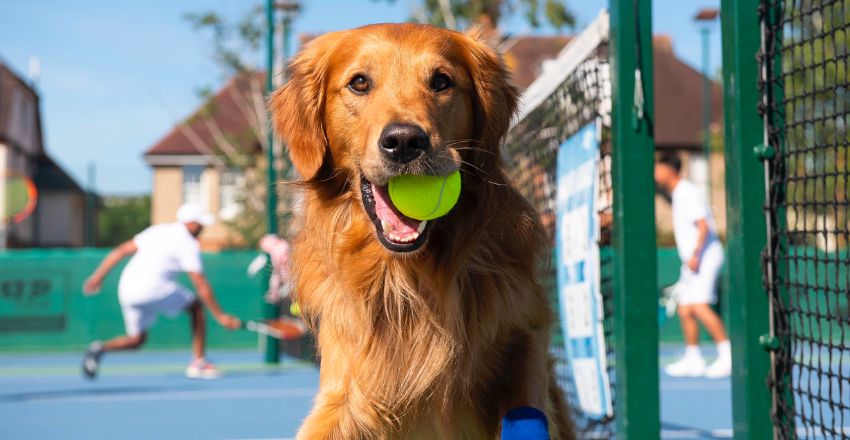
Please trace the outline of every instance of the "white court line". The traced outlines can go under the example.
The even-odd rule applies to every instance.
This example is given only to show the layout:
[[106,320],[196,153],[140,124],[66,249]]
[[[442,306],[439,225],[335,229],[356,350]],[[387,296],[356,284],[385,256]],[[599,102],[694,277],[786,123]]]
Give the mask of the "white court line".
[[313,397],[316,393],[316,388],[293,388],[295,389],[247,390],[224,390],[202,391],[184,391],[137,393],[120,393],[105,395],[60,396],[34,397],[22,400],[22,402],[33,403],[62,401],[79,402],[159,401],[168,400],[174,401],[185,400],[200,400],[217,399],[221,400],[238,399],[259,399],[290,397]]
[[243,438],[245,439],[242,438],[238,439],[223,439],[226,440],[296,440],[293,438]]
[[[811,431],[817,431],[817,429],[807,428],[803,427],[799,427],[795,430],[797,431],[797,436],[802,437],[807,437]],[[837,429],[839,434],[845,435],[850,434],[850,426],[845,426]],[[815,433],[815,437],[810,438],[826,438],[826,434],[819,434]]]
[[681,381],[662,383],[660,387],[660,391],[721,391],[728,392],[731,386],[728,381],[690,380],[688,381]]
[[710,438],[733,438],[733,430],[729,429],[695,430],[697,429],[681,429],[677,430],[661,430],[661,438],[668,439],[699,439],[706,438],[704,434],[708,434]]
[[[686,429],[667,430],[662,429],[661,434],[661,438],[666,439],[700,439],[705,438],[705,434],[708,434],[710,438],[733,438],[734,434],[733,429],[716,429],[708,430]],[[801,437],[807,437],[809,429],[799,427],[797,430],[797,435]],[[850,433],[850,426],[847,426],[840,428],[839,432],[846,434]],[[811,438],[828,438],[824,435],[817,435]]]
[[[706,431],[684,429],[680,430],[661,430],[661,438],[666,439],[697,439],[704,438],[703,434],[707,432]],[[733,430],[728,428],[724,429],[714,429],[707,431],[711,438],[733,438]],[[295,440],[292,438],[268,438],[266,439],[258,438],[256,439],[226,439],[229,440]],[[797,428],[798,435],[805,436],[806,433],[804,428]],[[850,426],[841,428],[844,433],[850,433]]]

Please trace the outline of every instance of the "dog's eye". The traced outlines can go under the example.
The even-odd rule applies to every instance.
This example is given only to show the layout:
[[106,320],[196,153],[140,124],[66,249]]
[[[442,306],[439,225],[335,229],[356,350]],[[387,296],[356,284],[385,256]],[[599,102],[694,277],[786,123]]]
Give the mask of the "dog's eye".
[[357,75],[349,82],[348,87],[356,93],[361,94],[367,93],[371,87],[368,79],[363,75]]
[[440,73],[436,73],[432,78],[430,84],[431,89],[436,92],[441,92],[446,90],[453,86],[450,78],[446,74]]

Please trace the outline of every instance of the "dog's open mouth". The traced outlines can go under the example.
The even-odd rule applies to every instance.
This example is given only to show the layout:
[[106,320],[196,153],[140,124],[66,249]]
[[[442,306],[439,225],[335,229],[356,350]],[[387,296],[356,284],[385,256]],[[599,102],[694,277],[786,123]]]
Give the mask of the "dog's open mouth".
[[415,219],[405,216],[393,205],[386,186],[378,186],[361,177],[361,194],[364,207],[374,225],[379,240],[384,247],[393,252],[411,252],[417,250],[425,243],[430,225],[428,221]]

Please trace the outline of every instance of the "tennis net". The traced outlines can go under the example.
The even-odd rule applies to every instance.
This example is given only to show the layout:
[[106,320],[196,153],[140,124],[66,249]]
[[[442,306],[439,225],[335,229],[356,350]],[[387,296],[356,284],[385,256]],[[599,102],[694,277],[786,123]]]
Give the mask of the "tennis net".
[[[523,95],[519,113],[507,137],[504,150],[513,182],[536,209],[551,239],[553,263],[544,265],[542,279],[548,290],[554,310],[560,310],[555,254],[555,242],[558,171],[557,166],[558,151],[562,144],[578,134],[582,128],[592,124],[596,125],[600,153],[597,165],[597,192],[596,207],[599,214],[599,287],[602,299],[601,310],[605,349],[601,357],[611,386],[612,402],[615,390],[612,316],[613,312],[613,259],[609,246],[612,215],[611,152],[611,93],[608,57],[608,15],[604,11],[596,20],[569,42]],[[590,416],[580,410],[579,395],[565,347],[565,332],[560,318],[555,321],[551,349],[557,361],[557,377],[571,407],[579,438],[614,438],[614,415]]]
[[850,311],[847,306],[850,293],[850,256],[848,252],[850,191],[850,59],[850,0],[760,0],[762,48],[759,58],[762,75],[760,79],[766,146],[768,247],[765,253],[765,286],[770,296],[771,318],[772,371],[769,380],[773,398],[772,419],[780,438],[850,438]]

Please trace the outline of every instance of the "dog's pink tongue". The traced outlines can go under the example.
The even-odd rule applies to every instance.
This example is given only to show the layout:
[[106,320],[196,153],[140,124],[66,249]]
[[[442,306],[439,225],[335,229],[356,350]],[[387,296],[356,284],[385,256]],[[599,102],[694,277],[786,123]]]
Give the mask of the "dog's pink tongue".
[[392,203],[386,186],[383,187],[372,184],[373,193],[375,198],[375,212],[378,218],[390,225],[391,230],[384,230],[385,234],[392,232],[400,236],[406,236],[416,232],[421,222],[417,220],[407,217],[400,213]]

